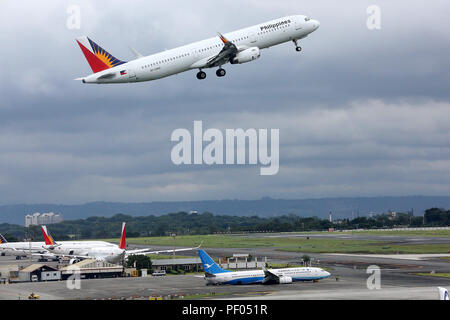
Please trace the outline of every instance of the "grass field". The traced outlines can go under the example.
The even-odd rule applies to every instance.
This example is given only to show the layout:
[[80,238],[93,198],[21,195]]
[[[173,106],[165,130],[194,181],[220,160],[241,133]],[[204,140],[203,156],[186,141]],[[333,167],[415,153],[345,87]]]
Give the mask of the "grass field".
[[[270,247],[278,250],[309,253],[354,253],[377,254],[410,254],[414,253],[418,254],[431,253],[447,253],[450,248],[449,244],[424,244],[392,245],[385,241],[329,239],[323,238],[306,239],[306,237],[277,237],[271,238],[240,235],[198,235],[194,236],[177,236],[175,246],[192,247],[198,246],[203,241],[203,247],[224,248],[247,248]],[[138,244],[151,246],[155,245],[174,246],[174,241],[172,237],[147,237],[143,238],[131,238],[126,240],[130,244]],[[119,239],[106,239],[106,241],[117,242]]]
[[[446,230],[411,230],[407,229],[403,230],[401,229],[399,230],[373,230],[353,231],[349,231],[343,232],[337,231],[333,232],[336,234],[355,235],[373,235],[394,236],[396,235],[401,236],[411,236],[434,237],[450,237],[450,229]],[[314,232],[284,232],[281,234],[304,234],[305,236],[309,234],[317,235],[321,235],[328,234],[328,232],[322,232],[316,231]]]
[[[146,255],[152,260],[168,259],[172,259],[173,257],[173,255],[165,255],[149,254],[150,255]],[[176,254],[176,259],[191,258],[193,257],[191,256],[184,256]]]
[[431,273],[416,273],[416,275],[427,276],[439,277],[450,278],[450,273],[433,273],[435,274]]
[[390,235],[407,236],[412,236],[435,237],[450,237],[450,230],[393,230],[391,231],[387,230],[379,231],[371,230],[366,231],[358,231],[344,232],[340,232],[340,234],[369,235],[385,235],[392,236]]
[[385,242],[379,242],[377,243],[351,240],[347,241],[333,240],[326,240],[319,243],[311,243],[300,246],[297,248],[281,248],[278,250],[285,251],[303,252],[312,253],[345,253],[378,254],[428,254],[447,253],[450,248],[450,245],[446,244],[426,244],[404,245],[391,245]]

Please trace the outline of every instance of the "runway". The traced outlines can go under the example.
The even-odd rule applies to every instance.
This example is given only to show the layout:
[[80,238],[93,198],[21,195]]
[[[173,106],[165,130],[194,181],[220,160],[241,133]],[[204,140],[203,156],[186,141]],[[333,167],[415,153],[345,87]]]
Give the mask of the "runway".
[[436,300],[440,297],[436,287],[405,287],[401,288],[397,287],[386,287],[378,290],[356,289],[348,289],[329,291],[304,290],[293,293],[289,291],[281,291],[263,296],[255,297],[236,297],[224,299],[225,300],[250,300],[254,299],[261,300],[397,300],[395,299],[404,300]]

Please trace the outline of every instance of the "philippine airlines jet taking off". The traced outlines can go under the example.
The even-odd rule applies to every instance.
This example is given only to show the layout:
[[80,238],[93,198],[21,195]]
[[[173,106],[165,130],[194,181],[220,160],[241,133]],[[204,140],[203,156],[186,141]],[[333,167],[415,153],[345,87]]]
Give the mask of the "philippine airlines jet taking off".
[[271,269],[240,271],[235,272],[227,270],[221,269],[213,259],[203,250],[198,250],[199,255],[205,272],[205,279],[208,284],[253,284],[257,283],[262,284],[284,284],[291,283],[295,281],[310,281],[322,279],[329,277],[330,273],[320,268],[307,267],[295,268]]
[[128,62],[117,59],[86,36],[81,37],[76,40],[94,73],[88,76],[75,79],[87,83],[120,83],[150,81],[187,71],[193,69],[199,69],[197,79],[206,79],[206,74],[202,69],[218,67],[216,74],[219,78],[225,76],[226,71],[221,67],[227,63],[240,64],[249,62],[260,58],[260,50],[290,41],[294,41],[297,52],[302,50],[297,41],[306,37],[321,25],[318,21],[302,15],[294,15],[285,17],[222,35],[220,33],[215,37],[144,57],[133,49],[136,59]]

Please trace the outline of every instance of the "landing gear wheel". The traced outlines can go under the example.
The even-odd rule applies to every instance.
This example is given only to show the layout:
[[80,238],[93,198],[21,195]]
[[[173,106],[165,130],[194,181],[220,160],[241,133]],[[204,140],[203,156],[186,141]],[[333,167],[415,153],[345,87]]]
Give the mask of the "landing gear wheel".
[[222,77],[226,75],[226,70],[221,68],[220,68],[216,71],[216,75],[219,77]]
[[197,79],[202,80],[206,78],[206,73],[202,71],[199,71],[197,74]]
[[298,45],[298,41],[295,39],[293,40],[292,40],[296,47],[296,51],[299,52],[303,49]]

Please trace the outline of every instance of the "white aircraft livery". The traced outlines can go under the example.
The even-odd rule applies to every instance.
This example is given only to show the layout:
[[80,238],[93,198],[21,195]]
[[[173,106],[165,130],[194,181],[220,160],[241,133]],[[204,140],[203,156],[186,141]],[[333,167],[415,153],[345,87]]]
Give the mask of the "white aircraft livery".
[[166,253],[171,253],[183,251],[188,251],[197,249],[202,245],[192,248],[184,248],[152,251],[148,248],[132,250],[127,250],[126,239],[126,223],[122,222],[121,236],[119,245],[114,244],[102,241],[69,241],[57,243],[49,233],[46,226],[41,226],[45,242],[45,248],[48,252],[57,256],[70,258],[70,264],[77,262],[78,260],[89,259],[95,259],[98,261],[106,261],[112,263],[119,263],[125,259],[130,255],[140,255]]
[[287,284],[296,281],[315,281],[329,277],[330,273],[320,268],[310,267],[271,269],[240,271],[235,271],[225,270],[219,267],[215,261],[203,250],[197,250],[205,272],[205,279],[208,284]]
[[290,41],[294,41],[297,52],[302,50],[297,41],[304,38],[319,28],[320,22],[303,15],[295,15],[285,17],[225,34],[220,34],[216,37],[193,43],[147,56],[142,55],[133,49],[136,59],[128,62],[117,59],[89,38],[85,36],[76,39],[93,72],[91,75],[75,79],[80,80],[84,83],[94,83],[101,84],[138,82],[156,80],[193,69],[198,69],[197,78],[201,80],[206,78],[206,74],[202,69],[219,67],[216,72],[217,77],[223,77],[227,73],[222,67],[226,63],[239,64],[254,61],[260,57],[260,50]]
[[57,259],[53,254],[46,252],[48,251],[44,248],[46,243],[42,242],[8,242],[0,233],[0,255],[3,256],[5,255],[10,256],[16,256],[16,259],[19,260],[23,257],[32,256],[36,254],[44,258]]

